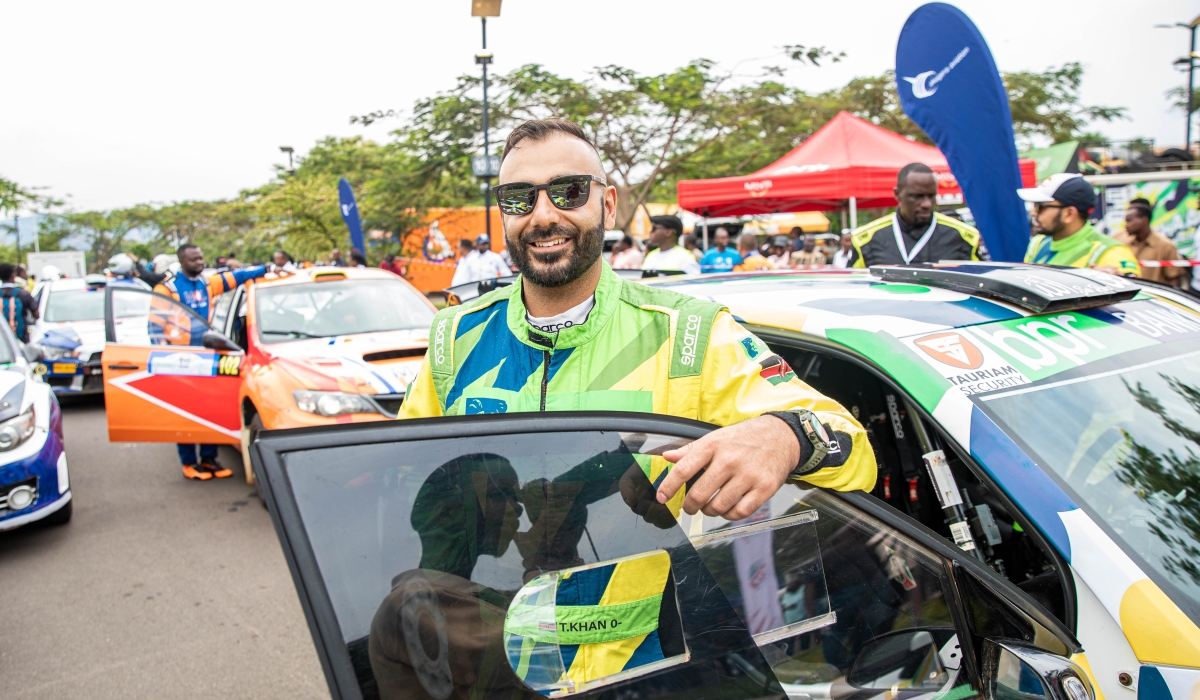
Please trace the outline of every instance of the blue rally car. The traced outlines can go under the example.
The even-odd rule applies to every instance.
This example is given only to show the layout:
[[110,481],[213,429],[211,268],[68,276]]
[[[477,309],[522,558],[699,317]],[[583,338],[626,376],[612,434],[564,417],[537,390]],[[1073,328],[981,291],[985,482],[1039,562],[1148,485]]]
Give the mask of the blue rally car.
[[72,502],[59,403],[51,389],[34,370],[39,351],[32,346],[21,346],[6,323],[0,323],[0,531],[12,529],[39,520],[52,524],[62,524],[71,520]]

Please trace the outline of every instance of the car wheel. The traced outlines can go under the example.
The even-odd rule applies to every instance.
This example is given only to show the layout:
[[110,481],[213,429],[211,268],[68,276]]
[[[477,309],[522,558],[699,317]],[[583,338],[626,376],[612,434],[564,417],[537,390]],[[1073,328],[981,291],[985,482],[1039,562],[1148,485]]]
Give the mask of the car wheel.
[[242,452],[244,468],[248,481],[253,481],[258,497],[264,508],[267,507],[259,476],[254,470],[249,451],[249,447],[263,429],[263,424],[260,416],[256,413],[249,424],[245,426],[242,432]]
[[65,524],[71,520],[73,508],[73,501],[68,501],[64,506],[54,513],[42,520],[42,522],[49,526],[57,526]]

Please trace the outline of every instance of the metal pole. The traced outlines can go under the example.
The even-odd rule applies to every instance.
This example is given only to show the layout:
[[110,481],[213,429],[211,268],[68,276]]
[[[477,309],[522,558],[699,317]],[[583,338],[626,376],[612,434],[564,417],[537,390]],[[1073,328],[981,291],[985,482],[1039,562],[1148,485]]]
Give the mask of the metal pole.
[[1191,151],[1191,134],[1193,107],[1194,76],[1195,60],[1194,54],[1196,50],[1196,35],[1197,27],[1193,25],[1190,29],[1189,72],[1189,83],[1187,93],[1187,102],[1185,110],[1187,115],[1185,149],[1190,155]]
[[856,197],[850,196],[849,201],[850,229],[854,230],[858,228],[857,221],[857,204]]
[[[488,64],[485,60],[482,64],[483,88],[483,130],[484,152],[485,157],[490,157],[489,129],[488,92]],[[489,247],[492,247],[491,238],[490,201],[490,177],[485,177],[485,229],[489,239]],[[482,47],[486,52],[486,17],[481,17],[482,33]]]
[[35,238],[34,243],[35,253],[40,253],[40,234],[38,222],[37,217],[37,211],[35,210],[33,214],[35,233]]
[[702,220],[703,248],[702,252],[706,252],[709,246],[708,225],[707,219],[705,216]]
[[17,264],[20,264],[20,252],[19,229],[19,220],[15,213],[14,215],[14,230],[16,253],[15,259]]

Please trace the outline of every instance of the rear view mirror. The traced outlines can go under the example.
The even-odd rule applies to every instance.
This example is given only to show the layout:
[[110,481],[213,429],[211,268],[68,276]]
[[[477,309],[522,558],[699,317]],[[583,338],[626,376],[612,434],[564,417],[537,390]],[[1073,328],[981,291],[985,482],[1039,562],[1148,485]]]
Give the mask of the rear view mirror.
[[507,612],[504,625],[504,643],[510,665],[522,682],[533,690],[547,694],[573,694],[686,662],[688,653],[683,634],[670,557],[665,551],[658,550],[630,557],[547,573],[536,577],[518,591]]
[[214,350],[235,351],[239,351],[242,349],[222,334],[216,331],[209,330],[204,332],[201,343],[203,347]]
[[909,690],[935,691],[945,686],[953,678],[950,672],[959,669],[961,655],[956,630],[952,628],[915,628],[888,633],[870,640],[862,648],[848,671],[847,682],[857,688],[876,690],[902,689]]
[[985,688],[985,696],[999,700],[1095,700],[1095,694],[1087,677],[1081,667],[1064,657],[1034,648],[1006,641],[1002,642],[989,639],[983,643],[983,673]]

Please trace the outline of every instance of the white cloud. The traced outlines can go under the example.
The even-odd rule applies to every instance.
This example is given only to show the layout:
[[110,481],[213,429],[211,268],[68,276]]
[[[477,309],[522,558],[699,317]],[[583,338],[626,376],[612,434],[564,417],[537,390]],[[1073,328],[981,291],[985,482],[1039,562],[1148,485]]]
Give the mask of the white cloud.
[[[271,178],[273,164],[287,163],[277,146],[290,144],[302,152],[322,136],[361,134],[383,140],[387,126],[353,127],[348,116],[382,108],[408,108],[419,98],[450,87],[458,74],[477,71],[472,57],[479,44],[479,20],[469,17],[468,0],[429,3],[346,0],[336,3],[214,1],[194,4],[117,1],[109,2],[7,3],[0,58],[7,71],[0,111],[0,173],[28,185],[45,185],[80,208],[119,207],[142,202],[227,197]],[[499,73],[528,62],[539,62],[556,72],[578,77],[597,64],[618,63],[645,72],[666,71],[702,55],[728,65],[773,53],[784,44],[825,45],[848,55],[841,64],[792,70],[792,81],[811,92],[836,87],[859,75],[876,74],[894,65],[895,42],[905,19],[921,2],[761,0],[755,3],[611,1],[604,3],[506,1],[502,18],[489,21],[489,41]],[[1028,0],[1001,2],[960,1],[988,40],[1001,70],[1036,70],[1078,59],[1086,68],[1083,96],[1088,103],[1129,107],[1132,120],[1101,127],[1112,137],[1150,136],[1165,144],[1183,142],[1183,115],[1169,111],[1162,92],[1184,81],[1170,63],[1185,52],[1186,31],[1154,29],[1152,25],[1190,19],[1196,7],[1176,0],[1140,4],[1099,0],[1084,5]]]

